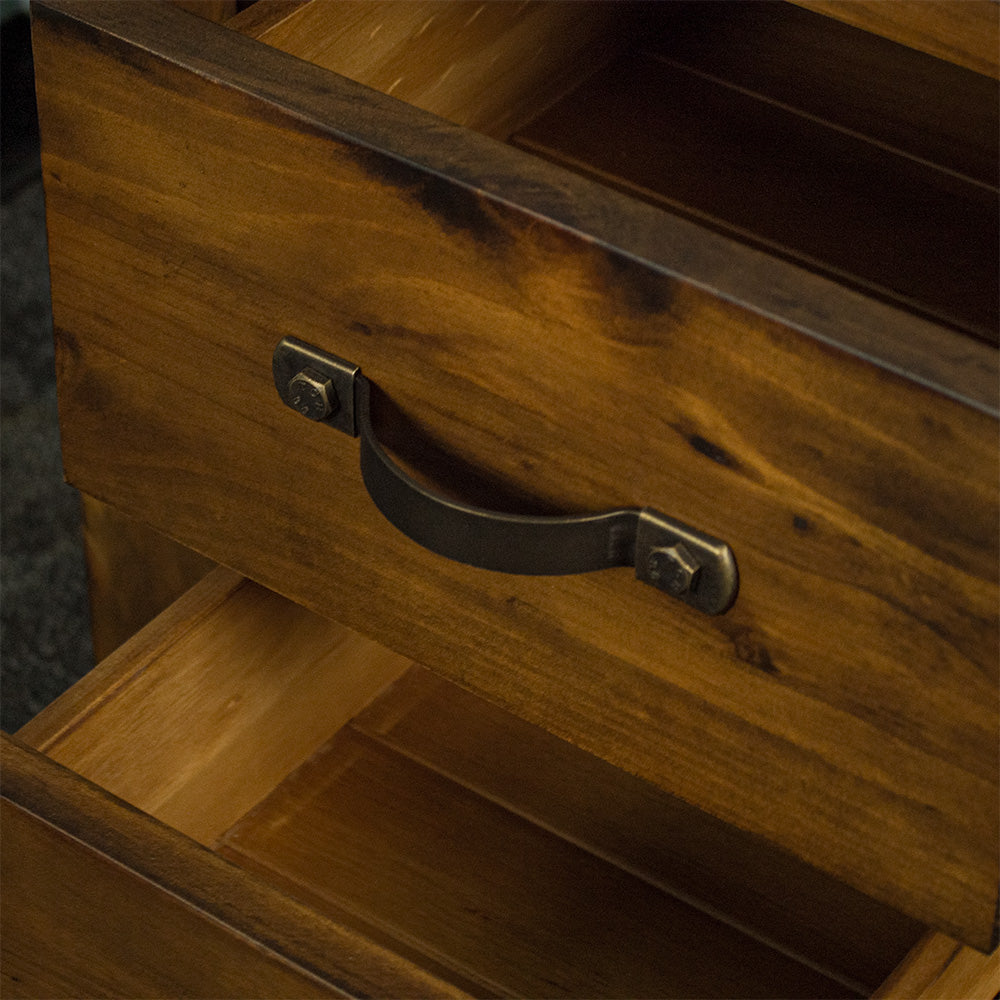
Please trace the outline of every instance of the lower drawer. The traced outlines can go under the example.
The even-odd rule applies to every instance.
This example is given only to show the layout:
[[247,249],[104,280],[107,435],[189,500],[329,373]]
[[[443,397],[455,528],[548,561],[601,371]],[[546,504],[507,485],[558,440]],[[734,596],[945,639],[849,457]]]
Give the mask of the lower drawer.
[[[729,997],[995,996],[998,962],[949,941],[798,861],[480,699],[376,644],[320,618],[223,568],[214,572],[17,735],[24,745],[5,750],[5,924],[4,995],[252,995],[260,976],[288,995],[443,995]],[[58,934],[38,914],[57,914]]]

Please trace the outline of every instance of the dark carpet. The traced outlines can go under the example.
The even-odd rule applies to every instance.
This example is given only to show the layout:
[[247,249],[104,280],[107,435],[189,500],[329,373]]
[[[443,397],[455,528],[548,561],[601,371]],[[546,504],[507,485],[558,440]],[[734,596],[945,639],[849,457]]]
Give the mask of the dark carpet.
[[2,216],[0,220],[0,530],[0,726],[9,733],[16,730],[91,667],[92,655],[78,493],[63,482],[58,429],[43,197],[38,158],[28,18],[19,13],[2,23],[2,79],[0,121],[2,128]]

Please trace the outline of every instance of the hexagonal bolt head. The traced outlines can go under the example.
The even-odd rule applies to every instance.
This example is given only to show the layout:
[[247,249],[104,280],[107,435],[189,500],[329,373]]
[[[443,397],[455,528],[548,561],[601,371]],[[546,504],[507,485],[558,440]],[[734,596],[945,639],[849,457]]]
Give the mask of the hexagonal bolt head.
[[702,566],[681,541],[671,546],[652,549],[648,557],[648,567],[650,580],[656,586],[674,596],[681,596],[696,588]]
[[331,380],[321,373],[311,368],[307,368],[294,376],[288,383],[289,402],[292,407],[305,416],[314,421],[322,421],[331,416],[339,408],[339,402]]

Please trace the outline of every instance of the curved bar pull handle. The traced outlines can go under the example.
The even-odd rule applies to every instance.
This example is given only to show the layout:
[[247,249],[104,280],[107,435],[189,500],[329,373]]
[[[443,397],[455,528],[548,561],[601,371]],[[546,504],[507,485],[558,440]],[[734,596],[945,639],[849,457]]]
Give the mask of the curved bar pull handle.
[[576,516],[530,516],[502,513],[461,503],[435,493],[412,478],[392,460],[378,442],[370,419],[370,384],[358,367],[292,338],[284,338],[273,352],[274,383],[284,403],[306,416],[360,438],[360,459],[363,482],[377,507],[392,524],[417,543],[442,556],[488,570],[527,575],[561,575],[633,564],[637,578],[708,614],[720,614],[731,608],[738,591],[738,569],[729,545],[649,508],[623,508]]

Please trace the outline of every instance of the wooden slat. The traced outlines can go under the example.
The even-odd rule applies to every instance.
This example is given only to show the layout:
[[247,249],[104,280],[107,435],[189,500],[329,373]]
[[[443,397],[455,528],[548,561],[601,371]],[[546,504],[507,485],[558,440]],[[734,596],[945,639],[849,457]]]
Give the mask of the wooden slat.
[[384,687],[408,668],[410,662],[220,568],[19,732],[20,737],[71,769],[202,843],[208,844],[299,764]]
[[216,997],[450,996],[458,992],[360,936],[288,900],[263,883],[3,735],[3,801],[2,981],[4,997]]
[[[996,393],[995,352],[794,270],[491,141],[465,132],[209,23],[193,39],[188,18],[161,6],[69,4],[38,8],[36,40],[67,474],[79,486],[302,603],[439,670],[539,725],[929,924],[988,947],[997,899],[997,816],[968,804],[996,801],[998,454],[989,394]],[[450,477],[434,462],[427,475],[462,491],[472,480],[498,505],[514,494],[565,512],[647,502],[731,542],[741,565],[741,597],[727,617],[708,621],[617,571],[572,578],[509,578],[443,562],[405,540],[378,515],[359,480],[356,445],[282,406],[271,383],[270,354],[281,335],[294,334],[363,366],[414,432],[402,456],[454,458]],[[845,343],[861,328],[880,365],[831,347],[812,320]],[[970,406],[926,386],[943,382],[984,390]],[[891,371],[875,341],[913,351]]]
[[416,666],[349,724],[351,728],[408,757],[653,884],[801,957],[853,988],[869,994],[903,958],[923,931],[919,925],[799,862],[769,845],[722,823],[464,691]]
[[1000,76],[1000,13],[994,0],[791,0],[801,6],[875,33],[994,78]]
[[514,137],[517,145],[717,227],[721,230],[955,326],[995,345],[1000,334],[997,190],[962,178],[738,89],[645,54],[625,56],[584,84]]
[[266,0],[228,24],[276,48],[367,85],[456,123],[503,139],[628,43],[628,34],[614,5],[566,2],[482,3],[477,0],[376,0],[366,3],[314,0],[289,12],[282,0],[276,6]]
[[515,996],[724,997],[843,996],[846,989],[668,896],[632,876],[383,747],[345,730],[226,837],[223,854],[266,873],[280,886],[332,914],[350,913],[478,982],[480,990]]
[[994,1000],[1000,992],[1000,950],[987,954],[960,944],[943,934],[929,934],[911,953],[895,972],[873,995],[873,1000],[981,1000]]
[[152,529],[83,494],[84,540],[88,571],[92,635],[95,661],[100,662],[160,613],[211,570],[213,563]]
[[678,0],[655,6],[650,31],[642,38],[641,48],[686,67],[879,144],[996,188],[998,179],[997,141],[999,112],[995,80],[781,0],[759,0],[753,3],[720,3],[715,0]]

